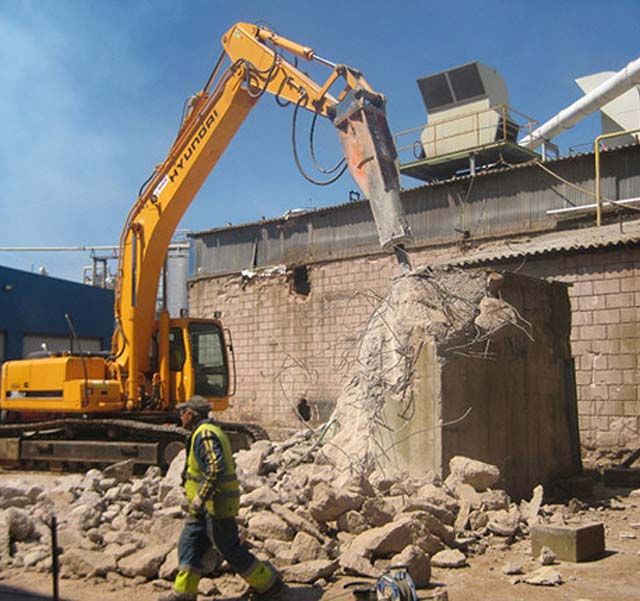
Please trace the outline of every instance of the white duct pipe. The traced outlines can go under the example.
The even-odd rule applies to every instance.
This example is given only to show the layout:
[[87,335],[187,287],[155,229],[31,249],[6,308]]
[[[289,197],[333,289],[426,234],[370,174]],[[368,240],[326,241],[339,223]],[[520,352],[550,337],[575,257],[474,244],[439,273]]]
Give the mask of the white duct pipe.
[[553,117],[520,141],[518,145],[533,149],[573,126],[583,118],[606,104],[640,83],[640,58],[630,62],[627,66],[605,81],[583,97]]

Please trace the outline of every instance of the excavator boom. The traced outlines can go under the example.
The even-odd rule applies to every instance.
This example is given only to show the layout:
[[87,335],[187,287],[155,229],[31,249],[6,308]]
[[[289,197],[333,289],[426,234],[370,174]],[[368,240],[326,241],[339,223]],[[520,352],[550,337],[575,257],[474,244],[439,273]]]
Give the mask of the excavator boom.
[[[0,410],[11,415],[41,414],[44,426],[31,431],[39,436],[58,436],[60,428],[86,440],[96,431],[111,432],[111,438],[134,437],[151,456],[163,455],[165,463],[177,433],[160,425],[170,420],[176,404],[197,393],[209,399],[215,411],[227,408],[231,382],[228,338],[219,322],[205,319],[170,319],[167,309],[156,311],[157,290],[169,245],[181,218],[255,104],[267,93],[294,105],[294,117],[300,108],[331,120],[337,131],[349,171],[371,205],[383,250],[399,249],[411,240],[401,205],[396,152],[386,120],[384,97],[373,90],[359,70],[319,57],[313,49],[279,36],[265,27],[240,22],[228,30],[222,38],[223,53],[202,90],[190,98],[179,132],[164,161],[158,165],[128,214],[121,234],[115,306],[116,329],[109,358],[71,353],[4,363],[0,391]],[[284,58],[283,51],[330,68],[328,77],[321,85]],[[61,440],[34,445],[31,451],[86,458],[85,447],[66,448]],[[13,437],[12,449],[29,447],[21,440],[20,427],[9,425],[0,430]],[[99,449],[112,448],[114,453],[131,452],[117,442],[110,448],[104,441]],[[152,447],[162,434],[167,435],[159,448]],[[93,418],[86,423],[72,417],[81,415]],[[231,64],[222,70],[226,58]]]
[[[114,341],[115,371],[127,381],[127,396],[130,409],[138,405],[140,397],[140,380],[130,375],[149,372],[149,353],[155,317],[156,291],[167,248],[174,231],[187,208],[255,103],[266,93],[331,119],[337,128],[349,170],[371,205],[382,247],[387,250],[407,243],[410,238],[400,202],[399,181],[395,150],[386,120],[384,97],[374,91],[358,70],[318,59],[332,69],[324,84],[318,84],[294,65],[285,60],[278,50],[283,49],[309,60],[317,60],[316,51],[280,37],[264,27],[238,22],[222,37],[222,46],[232,65],[217,79],[210,78],[203,90],[195,95],[175,143],[134,206],[122,234],[116,309],[117,332]],[[344,88],[335,97],[328,91],[340,81]],[[163,380],[162,388],[167,391],[168,383]]]

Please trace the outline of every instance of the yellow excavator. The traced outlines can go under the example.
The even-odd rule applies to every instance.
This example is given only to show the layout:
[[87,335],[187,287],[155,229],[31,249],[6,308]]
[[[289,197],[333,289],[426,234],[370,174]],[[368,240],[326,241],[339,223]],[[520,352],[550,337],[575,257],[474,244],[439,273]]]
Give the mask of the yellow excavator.
[[[166,465],[177,451],[184,433],[175,425],[175,405],[197,393],[207,398],[216,412],[228,408],[234,373],[230,340],[219,320],[170,317],[166,308],[156,311],[157,293],[170,241],[185,211],[254,105],[268,91],[282,104],[292,104],[295,114],[302,108],[332,121],[338,133],[347,167],[371,205],[382,247],[401,256],[410,236],[401,207],[395,149],[385,115],[385,98],[374,91],[358,70],[322,59],[314,50],[284,38],[262,26],[238,22],[222,38],[223,51],[203,89],[189,99],[177,137],[168,154],[143,187],[127,217],[120,239],[118,276],[115,297],[115,331],[110,353],[58,352],[3,363],[1,376],[0,403],[4,424],[0,425],[0,463],[44,462],[48,464],[101,464],[131,458],[137,463]],[[331,70],[325,82],[320,86],[296,66],[298,58],[323,64]],[[238,446],[262,435],[258,428],[228,425]],[[341,91],[334,97],[329,91],[336,85]]]

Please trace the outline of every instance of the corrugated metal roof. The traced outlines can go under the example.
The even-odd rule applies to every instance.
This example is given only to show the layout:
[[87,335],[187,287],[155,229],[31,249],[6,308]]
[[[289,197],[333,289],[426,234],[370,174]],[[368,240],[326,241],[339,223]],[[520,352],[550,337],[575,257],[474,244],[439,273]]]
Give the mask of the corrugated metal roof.
[[[216,227],[191,233],[189,237],[196,238],[223,231],[232,231],[245,228],[250,228],[259,225],[264,226],[302,219],[311,215],[321,215],[329,212],[338,211],[344,207],[368,204],[368,200],[360,200],[337,204],[319,208],[300,211],[296,210],[282,216],[269,218],[258,221]],[[401,192],[406,193],[428,189],[436,189],[440,187],[449,185],[453,182],[462,182],[477,178],[487,177],[528,168],[536,165],[539,161],[529,161],[522,163],[493,168],[477,172],[473,177],[469,174],[456,176],[443,180],[431,182],[408,188],[403,188]],[[544,165],[550,168],[557,164],[569,163],[586,156],[593,156],[594,152],[582,152],[545,161]],[[606,151],[607,154],[626,149],[638,145],[631,143],[626,145],[622,145]]]
[[[558,233],[558,219],[547,211],[593,203],[594,175],[593,155],[582,155],[542,165],[526,164],[507,169],[403,191],[401,198],[416,248],[447,245],[457,246],[463,241],[475,244],[476,249],[484,248],[484,242],[536,236],[536,232]],[[280,264],[294,265],[341,259],[380,251],[375,224],[368,202],[359,201],[297,214],[291,217],[269,220],[233,227],[218,228],[194,235],[196,273],[203,276],[234,272]],[[605,198],[631,198],[640,196],[640,146],[609,151],[602,167],[601,192]],[[553,176],[546,171],[549,164],[553,165]]]
[[568,230],[542,234],[535,236],[528,235],[490,242],[471,250],[464,256],[445,262],[450,265],[475,265],[487,262],[504,261],[530,256],[541,255],[557,252],[563,252],[593,249],[636,243],[640,241],[640,219],[603,226]]

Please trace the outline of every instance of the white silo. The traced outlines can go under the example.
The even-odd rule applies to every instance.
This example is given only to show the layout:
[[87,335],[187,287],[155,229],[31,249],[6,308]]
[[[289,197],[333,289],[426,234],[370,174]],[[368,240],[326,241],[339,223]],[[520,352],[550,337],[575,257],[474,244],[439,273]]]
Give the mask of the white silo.
[[188,298],[187,281],[189,276],[190,246],[190,242],[181,242],[176,244],[172,244],[167,252],[166,271],[167,301],[167,306],[171,318],[178,318],[184,312],[188,313]]

